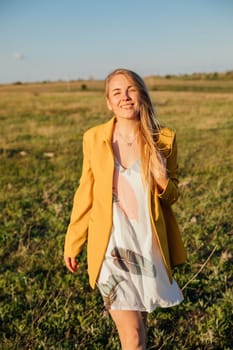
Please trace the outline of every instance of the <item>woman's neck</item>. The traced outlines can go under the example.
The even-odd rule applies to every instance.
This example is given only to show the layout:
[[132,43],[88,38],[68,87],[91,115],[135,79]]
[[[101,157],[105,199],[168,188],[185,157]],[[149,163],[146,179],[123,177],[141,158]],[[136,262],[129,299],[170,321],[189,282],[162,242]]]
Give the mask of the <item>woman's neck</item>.
[[115,131],[119,133],[123,136],[128,137],[133,136],[137,134],[139,129],[139,120],[135,119],[117,119],[116,122],[115,127]]

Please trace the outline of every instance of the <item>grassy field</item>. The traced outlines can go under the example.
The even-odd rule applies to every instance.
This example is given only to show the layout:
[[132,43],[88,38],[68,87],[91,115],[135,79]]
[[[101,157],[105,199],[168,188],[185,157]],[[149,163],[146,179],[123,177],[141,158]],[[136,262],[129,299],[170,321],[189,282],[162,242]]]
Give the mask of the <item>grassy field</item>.
[[[117,334],[111,320],[104,310],[102,300],[97,290],[93,292],[89,287],[86,269],[85,250],[80,257],[80,270],[75,277],[67,272],[63,263],[63,245],[74,193],[80,176],[82,156],[81,143],[84,130],[109,118],[104,99],[102,82],[55,83],[12,85],[0,86],[0,209],[0,348],[5,349],[89,349],[120,349]],[[179,153],[180,199],[174,207],[188,252],[188,262],[174,271],[175,278],[183,289],[185,300],[181,305],[170,309],[159,309],[148,316],[149,349],[232,349],[233,339],[233,293],[232,289],[233,233],[232,217],[233,209],[233,158],[232,145],[233,123],[233,81],[193,81],[170,79],[160,80],[156,89],[156,80],[147,78],[152,98],[157,108],[160,122],[177,130]]]

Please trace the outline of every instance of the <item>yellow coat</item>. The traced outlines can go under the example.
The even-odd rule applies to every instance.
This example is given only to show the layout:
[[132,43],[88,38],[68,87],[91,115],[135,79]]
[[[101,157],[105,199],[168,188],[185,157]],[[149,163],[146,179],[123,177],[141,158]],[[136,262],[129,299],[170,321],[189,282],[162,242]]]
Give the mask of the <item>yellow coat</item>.
[[[83,164],[82,175],[80,179],[80,184],[75,194],[72,212],[70,221],[66,235],[65,244],[64,255],[68,257],[76,257],[80,252],[87,240],[87,254],[89,278],[91,287],[94,289],[109,241],[112,225],[112,191],[114,167],[114,158],[111,143],[114,124],[115,119],[113,118],[104,124],[91,128],[84,134],[83,141]],[[167,160],[167,164],[169,179],[166,189],[160,194],[153,194],[149,196],[150,200],[149,204],[152,226],[158,242],[168,275],[171,282],[171,267],[182,263],[186,260],[186,255],[177,223],[170,205],[178,199],[177,176],[177,151],[174,132],[167,128],[161,130],[159,138],[159,146],[162,150]]]

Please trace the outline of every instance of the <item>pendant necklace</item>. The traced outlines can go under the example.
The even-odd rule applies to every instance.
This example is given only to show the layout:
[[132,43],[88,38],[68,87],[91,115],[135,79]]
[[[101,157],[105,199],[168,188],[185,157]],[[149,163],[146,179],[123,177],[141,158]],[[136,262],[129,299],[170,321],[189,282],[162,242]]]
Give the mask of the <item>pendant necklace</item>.
[[125,139],[121,133],[120,134],[118,130],[117,133],[117,135],[121,136],[120,137],[128,147],[132,147],[132,146],[134,143],[137,137],[138,133],[139,132],[137,132],[132,140],[129,140],[131,141]]

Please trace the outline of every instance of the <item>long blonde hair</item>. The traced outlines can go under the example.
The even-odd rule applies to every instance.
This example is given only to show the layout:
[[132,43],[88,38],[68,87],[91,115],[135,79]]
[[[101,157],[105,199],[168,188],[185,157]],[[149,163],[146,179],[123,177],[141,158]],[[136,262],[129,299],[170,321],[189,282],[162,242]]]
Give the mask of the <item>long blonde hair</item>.
[[[139,93],[140,99],[140,124],[141,146],[141,159],[143,175],[144,179],[149,185],[151,189],[154,189],[156,181],[155,180],[155,175],[161,167],[165,167],[161,159],[161,155],[160,151],[157,146],[160,130],[161,128],[151,101],[148,90],[142,78],[136,73],[130,70],[122,68],[119,68],[110,73],[107,77],[105,81],[105,90],[106,96],[108,99],[109,89],[109,83],[112,78],[117,75],[123,75],[135,86]],[[148,153],[145,154],[144,144],[147,144]]]

